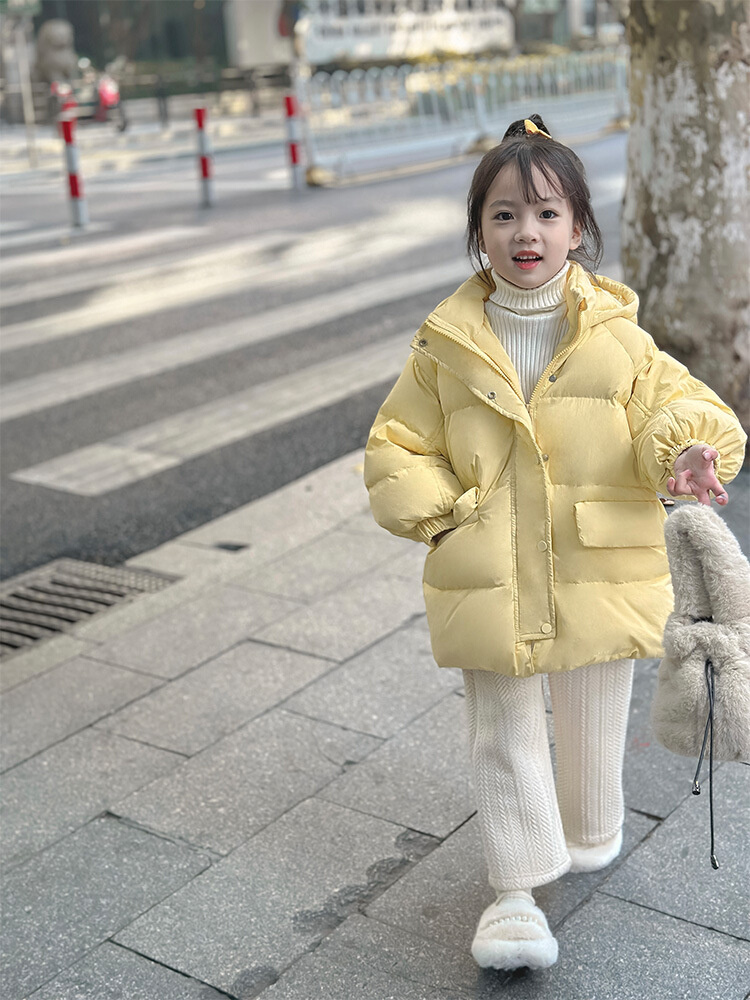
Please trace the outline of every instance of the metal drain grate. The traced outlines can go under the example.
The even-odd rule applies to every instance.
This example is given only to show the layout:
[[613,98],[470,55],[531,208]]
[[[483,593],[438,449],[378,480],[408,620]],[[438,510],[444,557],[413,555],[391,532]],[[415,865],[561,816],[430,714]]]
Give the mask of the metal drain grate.
[[0,658],[26,648],[41,640],[73,630],[78,622],[142,594],[159,591],[180,578],[147,571],[120,567],[110,567],[69,559],[59,559],[47,565],[20,575],[0,585]]

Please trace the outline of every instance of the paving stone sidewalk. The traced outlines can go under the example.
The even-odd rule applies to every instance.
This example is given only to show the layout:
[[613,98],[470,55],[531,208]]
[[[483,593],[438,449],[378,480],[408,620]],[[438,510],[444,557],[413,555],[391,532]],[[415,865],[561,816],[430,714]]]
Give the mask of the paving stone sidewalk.
[[[74,632],[2,663],[2,867],[3,935],[0,995],[7,1000],[251,1000],[483,1000],[494,997],[558,1000],[745,1000],[750,994],[750,771],[741,764],[722,764],[715,773],[718,872],[709,863],[708,795],[690,795],[693,764],[656,746],[647,721],[658,660],[638,661],[625,764],[626,818],[623,855],[609,869],[588,875],[569,875],[535,892],[560,943],[560,960],[551,970],[510,974],[478,969],[468,952],[478,916],[490,900],[469,771],[461,671],[437,669],[432,660],[420,586],[424,547],[385,534],[370,518],[358,452],[129,562],[183,577],[164,590],[98,616]],[[731,504],[722,513],[747,551],[750,520],[750,473],[745,471],[730,489]]]

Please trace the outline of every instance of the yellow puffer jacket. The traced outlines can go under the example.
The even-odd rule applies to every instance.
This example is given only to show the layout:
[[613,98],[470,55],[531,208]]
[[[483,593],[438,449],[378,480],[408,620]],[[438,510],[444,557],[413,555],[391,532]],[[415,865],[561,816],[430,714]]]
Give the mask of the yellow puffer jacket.
[[[365,452],[365,479],[375,520],[392,533],[428,543],[423,583],[434,656],[439,666],[489,670],[513,676],[527,676],[622,658],[660,657],[664,623],[674,604],[662,526],[667,515],[656,493],[664,492],[677,454],[693,443],[705,442],[718,449],[717,476],[726,485],[741,468],[746,436],[732,410],[676,360],[658,349],[650,335],[637,326],[638,296],[624,284],[597,275],[593,280],[577,262],[570,265],[566,290],[570,327],[526,405],[516,371],[485,318],[486,285],[475,275],[433,311],[415,336],[409,361],[376,417]],[[432,536],[447,528],[456,528],[434,545]]]

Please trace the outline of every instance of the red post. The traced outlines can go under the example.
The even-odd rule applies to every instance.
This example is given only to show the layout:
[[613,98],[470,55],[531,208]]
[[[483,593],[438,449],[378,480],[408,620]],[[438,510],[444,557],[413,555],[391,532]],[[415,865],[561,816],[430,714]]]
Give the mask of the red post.
[[212,153],[209,140],[205,128],[207,119],[206,108],[197,106],[194,111],[197,128],[198,144],[198,165],[202,191],[202,207],[210,207],[214,201],[213,175],[212,164]]
[[291,169],[293,188],[298,189],[303,188],[305,183],[305,171],[302,162],[301,142],[300,141],[301,135],[299,118],[300,114],[299,106],[296,96],[290,93],[284,97],[288,140],[288,156]]
[[77,117],[69,110],[60,115],[59,122],[64,140],[65,162],[68,181],[68,187],[73,225],[82,228],[89,223],[86,201],[83,192],[83,186],[79,171],[79,161],[74,128]]

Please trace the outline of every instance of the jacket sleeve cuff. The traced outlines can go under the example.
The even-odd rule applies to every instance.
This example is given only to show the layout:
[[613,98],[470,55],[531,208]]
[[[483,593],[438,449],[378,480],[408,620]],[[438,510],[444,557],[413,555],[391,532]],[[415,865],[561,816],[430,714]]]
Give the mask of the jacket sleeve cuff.
[[[667,477],[675,478],[674,465],[676,460],[682,452],[695,445],[699,445],[717,450],[714,446],[704,441],[696,439],[688,438],[675,445],[670,451],[667,457]],[[714,461],[714,469],[718,479],[720,479],[719,470],[721,456],[720,453]]]
[[454,516],[452,512],[433,518],[427,518],[418,523],[415,530],[419,539],[432,547],[433,545],[432,538],[442,531],[455,528],[456,524]]

